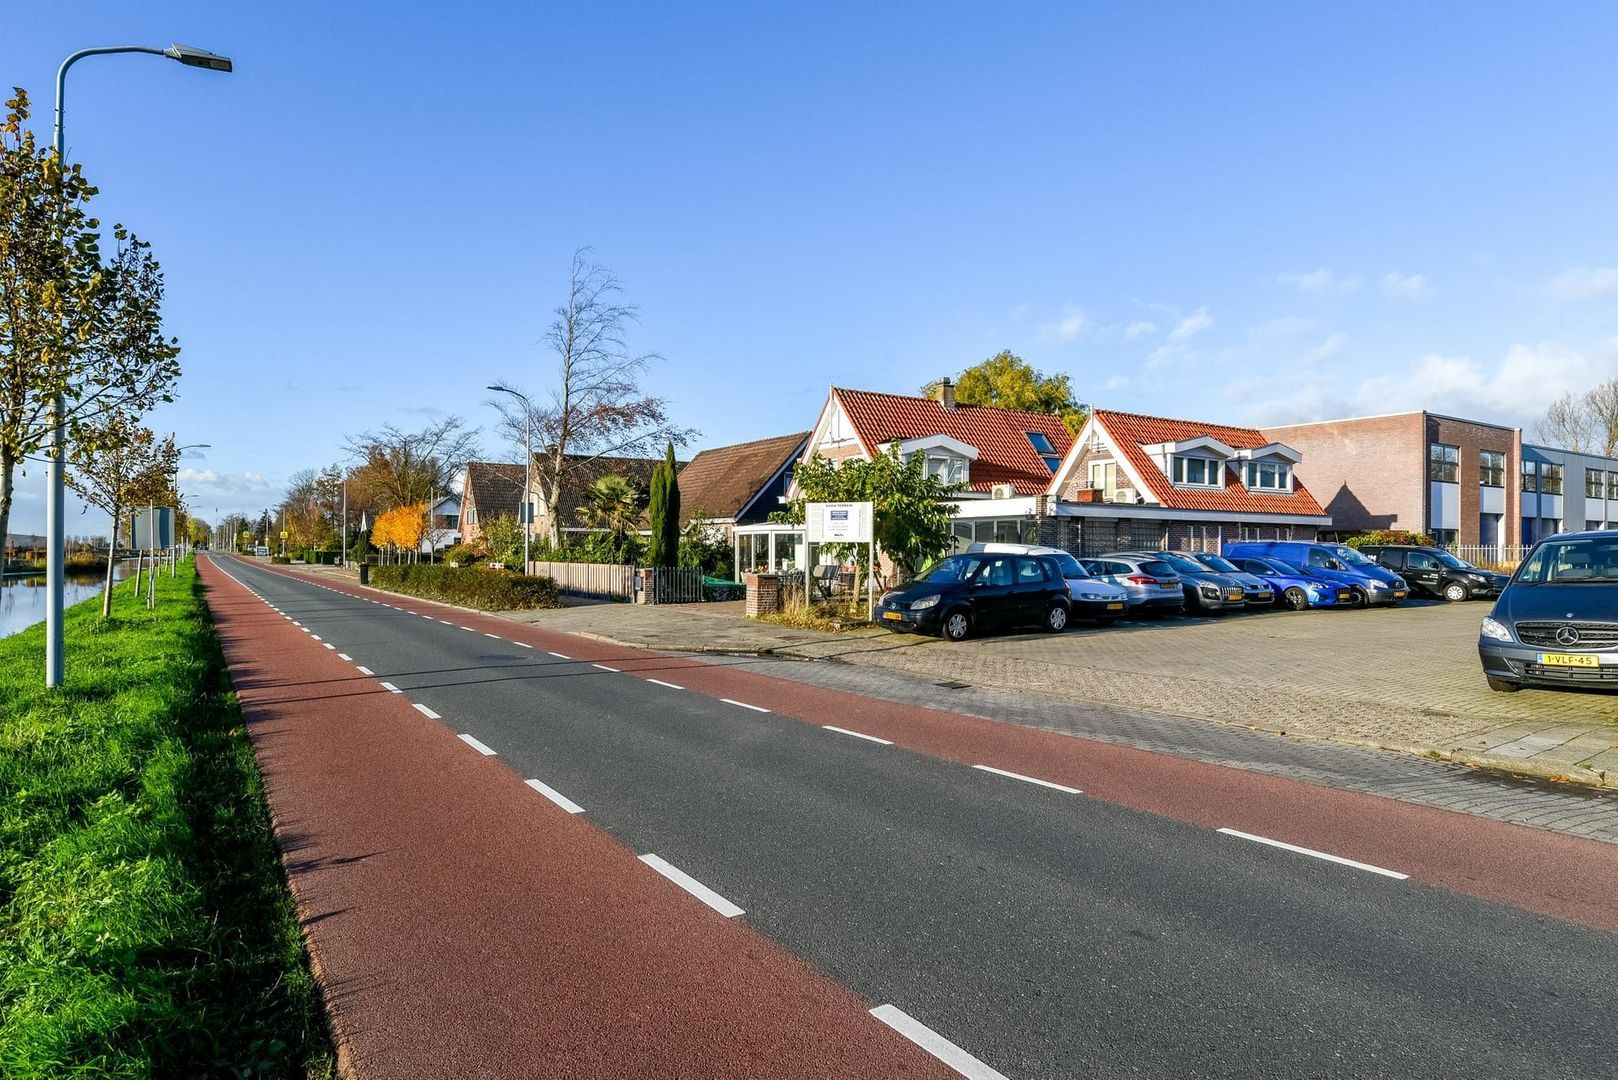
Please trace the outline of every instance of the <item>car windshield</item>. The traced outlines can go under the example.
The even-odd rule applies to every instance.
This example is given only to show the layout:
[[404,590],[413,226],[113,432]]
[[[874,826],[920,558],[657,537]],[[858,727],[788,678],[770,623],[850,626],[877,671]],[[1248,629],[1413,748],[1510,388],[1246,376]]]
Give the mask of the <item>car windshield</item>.
[[1207,573],[1209,569],[1195,560],[1179,554],[1165,553],[1161,559],[1182,572],[1199,573]]
[[1220,572],[1229,573],[1240,572],[1234,564],[1216,555],[1206,554],[1201,557],[1199,561],[1209,568]]
[[1517,572],[1513,583],[1528,585],[1557,584],[1618,583],[1618,539],[1601,538],[1546,542],[1537,547]]
[[965,581],[975,574],[984,561],[980,556],[952,556],[941,560],[924,573],[918,580],[933,583],[949,584]]
[[1271,559],[1267,561],[1276,571],[1284,575],[1304,577],[1308,576],[1307,572],[1299,567],[1283,560],[1277,559]]
[[1451,569],[1472,570],[1477,569],[1473,565],[1447,552],[1439,551],[1436,556],[1440,563]]
[[1075,579],[1091,577],[1088,573],[1073,555],[1066,553],[1051,556],[1057,563],[1064,578]]
[[1350,566],[1374,566],[1379,565],[1353,548],[1345,546],[1333,546],[1330,550],[1338,558]]
[[1173,577],[1177,574],[1175,567],[1168,562],[1159,560],[1151,560],[1140,563],[1140,569],[1150,575],[1160,577]]

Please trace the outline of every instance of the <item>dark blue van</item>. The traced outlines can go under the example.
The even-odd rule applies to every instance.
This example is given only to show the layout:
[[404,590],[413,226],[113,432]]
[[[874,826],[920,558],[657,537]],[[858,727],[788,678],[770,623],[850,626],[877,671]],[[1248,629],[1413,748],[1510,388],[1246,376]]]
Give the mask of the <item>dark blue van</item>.
[[1480,627],[1479,655],[1490,689],[1512,692],[1526,686],[1570,686],[1618,690],[1618,529],[1554,535],[1540,541],[1524,560]]
[[1409,592],[1408,584],[1400,577],[1347,545],[1296,541],[1243,541],[1224,544],[1223,554],[1229,559],[1273,557],[1317,572],[1323,577],[1349,586],[1351,594],[1349,606],[1392,605],[1405,598]]

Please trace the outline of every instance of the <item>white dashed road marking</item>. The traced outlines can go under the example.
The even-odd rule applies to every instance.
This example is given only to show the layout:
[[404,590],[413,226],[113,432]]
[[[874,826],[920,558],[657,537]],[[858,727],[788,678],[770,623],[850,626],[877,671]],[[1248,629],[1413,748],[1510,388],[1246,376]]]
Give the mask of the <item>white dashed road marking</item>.
[[363,666],[357,665],[357,670],[362,674],[368,676],[373,676],[375,672]]
[[944,1063],[969,1080],[1008,1080],[1005,1076],[944,1037],[891,1004],[886,1004],[870,1010],[870,1014]]
[[648,678],[644,681],[675,690],[683,690],[684,687],[676,684],[653,678]]
[[598,663],[592,663],[591,666],[609,672],[618,672],[621,670],[610,666]]
[[434,719],[441,719],[440,715],[426,705],[419,703],[412,703],[414,708],[429,718]]
[[345,653],[340,652],[338,655],[340,659],[348,662],[352,662],[352,657]]
[[553,652],[548,652],[548,655],[565,660],[571,660],[571,657],[557,652],[551,651]]
[[536,779],[525,780],[526,785],[538,792],[570,814],[584,813],[584,808],[573,802],[553,789]]
[[762,713],[768,713],[771,711],[759,706],[728,698],[721,698],[720,700],[725,703]]
[[461,733],[459,738],[484,756],[495,756],[497,752],[468,733]]
[[986,765],[979,764],[971,767],[979,770],[1072,794],[1082,794],[1081,790],[1063,785]]
[[1228,828],[1219,828],[1217,832],[1262,844],[1328,861],[1399,880],[1407,880],[1409,875],[1373,865],[1356,861],[1339,856]]
[[824,729],[884,745],[892,745],[892,741],[843,728],[831,725],[823,725]]
[[744,914],[744,910],[655,854],[646,854],[639,857],[641,861],[725,917],[731,918]]
[[389,682],[383,681],[379,685],[391,693],[402,693],[401,690]]

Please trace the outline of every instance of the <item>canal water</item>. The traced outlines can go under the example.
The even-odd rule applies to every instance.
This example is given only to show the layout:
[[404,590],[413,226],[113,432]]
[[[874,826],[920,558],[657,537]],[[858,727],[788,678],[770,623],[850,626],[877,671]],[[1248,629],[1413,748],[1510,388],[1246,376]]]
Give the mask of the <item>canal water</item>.
[[[0,637],[4,637],[44,620],[46,604],[45,575],[7,576],[0,583]],[[104,577],[99,574],[68,574],[64,583],[64,606],[70,606],[99,593]],[[116,582],[133,573],[134,561],[119,561],[113,569]]]

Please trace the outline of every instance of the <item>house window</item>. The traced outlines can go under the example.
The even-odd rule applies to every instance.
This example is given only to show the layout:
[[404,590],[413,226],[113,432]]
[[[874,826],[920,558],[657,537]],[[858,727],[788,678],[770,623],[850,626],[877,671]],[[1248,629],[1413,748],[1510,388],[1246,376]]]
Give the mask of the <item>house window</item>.
[[1290,466],[1284,463],[1267,461],[1251,461],[1246,464],[1246,484],[1249,489],[1258,490],[1286,491],[1291,489],[1291,477]]
[[1046,466],[1053,473],[1060,467],[1061,457],[1055,451],[1048,437],[1041,432],[1024,432],[1027,438]]
[[1611,500],[1618,500],[1618,472],[1609,471],[1606,475],[1607,489],[1607,493],[1606,497]]
[[1538,490],[1537,475],[1538,462],[1524,460],[1521,464],[1521,491],[1526,492],[1534,492]]
[[1586,468],[1585,473],[1586,485],[1586,496],[1590,498],[1603,498],[1605,490],[1605,471]]
[[1117,489],[1117,467],[1116,462],[1094,462],[1089,465],[1090,488],[1094,489],[1103,490],[1109,499]]
[[1480,454],[1480,486],[1503,487],[1504,481],[1504,464],[1505,456],[1503,452],[1483,450]]
[[1602,529],[1603,526],[1601,520],[1594,520],[1586,519],[1585,528],[1588,531],[1596,531]]
[[1177,484],[1204,486],[1223,486],[1223,466],[1221,462],[1212,459],[1176,456],[1173,460],[1173,482]]
[[1442,444],[1430,444],[1429,473],[1430,480],[1437,482],[1458,482],[1459,447]]
[[926,469],[927,475],[946,485],[961,484],[966,482],[966,462],[963,458],[947,455],[941,456],[927,456],[926,461]]
[[477,524],[477,512],[475,508],[468,507],[466,511],[466,518],[468,525],[473,525]]
[[1439,547],[1454,547],[1458,542],[1458,531],[1454,529],[1431,529],[1430,534]]
[[1541,468],[1541,492],[1549,494],[1563,494],[1563,465],[1546,461]]

